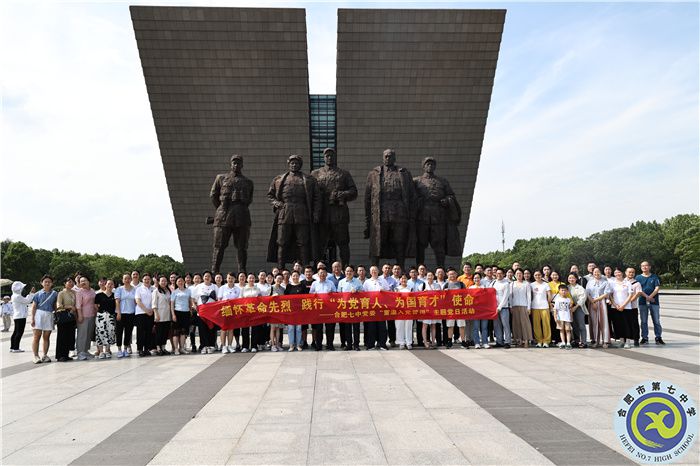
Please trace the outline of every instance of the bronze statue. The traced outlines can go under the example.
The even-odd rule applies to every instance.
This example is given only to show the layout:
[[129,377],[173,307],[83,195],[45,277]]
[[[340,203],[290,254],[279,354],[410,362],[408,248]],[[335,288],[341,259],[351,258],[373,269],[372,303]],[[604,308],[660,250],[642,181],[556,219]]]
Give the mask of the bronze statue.
[[216,209],[213,221],[214,233],[212,263],[211,269],[214,273],[219,272],[224,253],[231,237],[237,250],[238,271],[246,271],[248,241],[250,235],[251,221],[249,206],[252,202],[254,186],[252,180],[242,175],[243,159],[240,155],[235,154],[230,158],[231,172],[217,175],[210,192],[210,197]]
[[418,264],[423,264],[425,260],[425,249],[430,245],[434,250],[438,267],[445,267],[445,255],[461,257],[463,246],[459,242],[459,235],[457,227],[461,219],[461,210],[454,193],[447,180],[435,175],[436,161],[433,157],[426,157],[423,162],[423,175],[414,179],[415,188],[417,197],[417,221],[416,225],[417,237],[416,259]]
[[301,172],[303,162],[300,155],[289,155],[288,164],[289,171],[274,178],[271,184],[267,195],[275,214],[268,250],[267,262],[276,262],[280,269],[284,269],[285,263],[299,260],[305,265],[316,259],[316,246],[313,240],[313,226],[319,222],[321,207],[319,189],[314,177]]
[[325,166],[312,171],[310,175],[315,178],[319,187],[321,199],[321,210],[320,221],[318,225],[318,245],[321,253],[330,250],[328,260],[332,263],[335,259],[335,248],[338,247],[342,264],[347,265],[350,259],[349,236],[349,210],[347,204],[357,198],[357,189],[353,179],[349,172],[337,167],[337,156],[335,150],[328,148],[323,151]]
[[383,153],[383,165],[377,167],[368,173],[365,195],[365,212],[366,226],[363,237],[369,238],[369,253],[371,262],[374,266],[379,263],[379,258],[395,258],[397,263],[404,270],[405,257],[415,257],[415,187],[410,172],[406,169],[395,165],[396,155],[393,149],[386,149]]

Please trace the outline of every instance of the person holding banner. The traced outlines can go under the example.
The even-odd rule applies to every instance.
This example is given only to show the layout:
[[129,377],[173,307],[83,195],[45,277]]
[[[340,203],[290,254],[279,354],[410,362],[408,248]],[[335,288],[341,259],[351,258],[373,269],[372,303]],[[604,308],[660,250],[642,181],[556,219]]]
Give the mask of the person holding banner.
[[[256,342],[260,339],[259,334],[259,326],[254,326],[252,329],[252,335],[248,336],[247,332],[248,328],[243,328],[243,347],[241,352],[245,353],[249,352],[255,353],[258,351]],[[247,283],[241,293],[241,297],[246,298],[257,297],[261,296],[261,292],[256,283],[256,278],[254,274],[249,274],[247,277]]]
[[[436,324],[440,321],[431,319],[424,319],[422,322],[422,335],[424,347],[427,349],[435,349],[437,344],[436,337]],[[426,273],[426,279],[424,289],[427,290],[440,290],[441,288],[439,284],[435,281],[435,277],[434,272],[430,271]],[[430,333],[428,336],[428,330]]]
[[[288,326],[289,352],[295,351],[303,351],[302,332],[302,325],[296,325],[290,324]],[[299,281],[300,276],[299,271],[295,269],[292,272],[290,276],[290,281],[284,291],[284,295],[303,294],[307,294],[308,291],[305,285]]]
[[[355,293],[362,290],[363,285],[358,278],[354,276],[355,271],[352,265],[348,265],[345,269],[345,277],[338,282],[338,292],[344,292]],[[348,351],[353,350],[360,351],[359,341],[360,333],[360,322],[356,323],[349,323],[341,326],[341,331],[345,331],[345,350]]]
[[[371,350],[378,349],[384,351],[388,349],[386,345],[387,335],[386,321],[377,321],[375,322],[365,322],[366,332],[365,339],[365,345],[367,350]],[[386,283],[382,283],[379,276],[379,271],[378,266],[374,265],[370,267],[370,277],[363,283],[363,291],[368,292],[385,290]],[[385,265],[388,271],[389,265]]]
[[[382,274],[379,278],[379,282],[380,282],[384,291],[395,291],[395,289],[398,284],[398,280],[392,275],[392,267],[386,262],[382,267]],[[388,336],[390,346],[395,346],[395,324],[393,320],[384,322],[387,329],[386,337]],[[377,343],[386,347],[386,338],[385,340]],[[400,272],[400,267],[396,270]]]
[[[320,269],[318,273],[318,280],[313,282],[309,292],[312,294],[323,294],[321,295],[332,293],[336,291],[335,285],[331,281],[327,280],[327,273],[325,269]],[[334,332],[335,324],[326,324],[326,349],[329,351],[335,351],[333,344],[333,339],[334,335],[329,332]],[[314,327],[314,336],[316,347],[316,351],[320,351],[322,348],[323,332]]]
[[[488,343],[488,324],[489,320],[484,319],[480,320],[475,320],[473,324],[473,331],[472,338],[475,344],[475,349],[488,349],[491,347]],[[480,272],[475,272],[472,277],[474,284],[469,287],[471,289],[475,289],[482,288],[482,276]]]
[[[413,337],[412,334],[413,321],[400,319],[395,321],[396,331],[396,339],[400,349],[405,349],[412,350]],[[408,286],[408,280],[405,274],[399,278],[399,284],[396,288],[396,291],[402,293],[410,293],[414,290]]]
[[[239,287],[235,284],[235,276],[232,272],[228,272],[226,278],[226,283],[219,287],[217,291],[217,296],[218,300],[224,300],[235,299],[239,297],[241,292]],[[221,330],[221,351],[223,354],[234,353],[236,350],[237,342],[234,342],[234,330]]]
[[[456,322],[458,329],[462,347],[468,350],[465,333],[466,321],[461,319],[457,320],[446,320],[445,322],[447,329],[447,338],[445,342],[447,350],[453,347],[453,335],[455,323]],[[448,280],[445,284],[443,289],[447,290],[450,289],[465,289],[464,283],[463,283],[457,279],[457,273],[455,269],[450,267],[447,273]]]

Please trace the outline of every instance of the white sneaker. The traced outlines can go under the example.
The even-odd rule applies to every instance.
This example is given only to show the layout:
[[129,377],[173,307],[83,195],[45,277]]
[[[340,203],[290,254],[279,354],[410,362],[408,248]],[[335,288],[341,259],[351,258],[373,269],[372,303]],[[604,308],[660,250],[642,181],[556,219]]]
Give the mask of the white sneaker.
[[543,344],[543,348],[549,348],[549,344],[545,343]]
[[252,353],[256,353],[258,351],[256,347],[253,347],[251,350]]
[[477,349],[481,349],[481,345],[477,343],[478,344],[475,344],[474,348]]
[[300,344],[300,346],[297,346],[297,351],[301,352],[302,350],[303,352],[303,348]]
[[48,355],[44,354],[41,359],[42,363],[48,363],[52,362],[51,358]]
[[406,347],[408,350],[412,350],[412,345],[408,344],[410,345],[406,345]]
[[229,352],[228,346],[225,346],[225,344],[222,348],[222,354],[228,354]]
[[295,348],[294,346],[290,346],[288,350],[288,352],[292,352],[296,349]]
[[217,351],[216,347],[209,347],[209,353],[207,354],[213,354]]
[[229,353],[235,353],[236,351],[236,345],[228,345],[228,349]]
[[537,343],[536,346],[537,348],[541,348],[543,347],[541,343]]
[[404,344],[400,344],[399,347],[400,350],[405,349],[405,345]]
[[207,349],[208,348],[204,347],[202,349],[201,347],[200,354],[207,354]]
[[181,354],[179,349],[176,349],[173,354],[175,355],[179,355]]
[[563,349],[565,347],[565,343],[561,342],[558,345],[559,348]]
[[38,356],[34,356],[33,358],[33,362],[34,364],[38,364],[42,362],[41,358]]
[[278,350],[277,346],[271,346],[271,351],[274,352],[278,352]]
[[625,343],[623,347],[625,349],[630,349],[631,347],[629,343]]
[[98,359],[105,359],[107,358],[106,353],[100,353],[98,357]]
[[104,353],[106,358],[109,359],[111,359],[112,355],[111,351],[109,352]]
[[488,344],[484,344],[482,347],[485,349],[490,349],[490,345]]
[[249,349],[248,348],[244,348],[240,351],[243,353],[245,353],[249,352]]

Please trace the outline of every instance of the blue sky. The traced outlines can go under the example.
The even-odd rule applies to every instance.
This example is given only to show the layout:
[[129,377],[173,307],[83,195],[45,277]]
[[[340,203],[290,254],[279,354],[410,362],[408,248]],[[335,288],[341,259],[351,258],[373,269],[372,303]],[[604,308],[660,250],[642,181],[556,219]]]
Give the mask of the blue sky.
[[[305,7],[307,12],[311,93],[335,93],[336,8],[504,8],[508,10],[465,250],[482,252],[499,248],[501,219],[505,222],[507,248],[517,239],[538,236],[581,236],[642,220],[660,220],[679,213],[698,212],[699,94],[699,8],[697,3],[466,3],[196,2],[169,2],[170,5],[185,5]],[[2,130],[1,237],[25,241],[33,246],[115,254],[132,258],[149,251],[181,258],[156,138],[128,10],[129,2],[54,2],[2,1],[0,25],[2,84]]]

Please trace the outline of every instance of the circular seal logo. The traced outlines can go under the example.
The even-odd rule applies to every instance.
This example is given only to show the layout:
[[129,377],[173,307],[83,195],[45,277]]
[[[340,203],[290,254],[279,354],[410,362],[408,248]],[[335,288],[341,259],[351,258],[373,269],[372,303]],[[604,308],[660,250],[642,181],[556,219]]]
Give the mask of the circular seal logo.
[[694,401],[683,388],[674,385],[667,381],[646,381],[629,389],[618,404],[614,417],[615,432],[623,448],[632,459],[640,463],[669,463],[677,460],[690,449],[697,436],[698,424],[697,406]]

